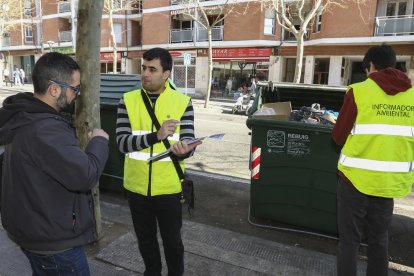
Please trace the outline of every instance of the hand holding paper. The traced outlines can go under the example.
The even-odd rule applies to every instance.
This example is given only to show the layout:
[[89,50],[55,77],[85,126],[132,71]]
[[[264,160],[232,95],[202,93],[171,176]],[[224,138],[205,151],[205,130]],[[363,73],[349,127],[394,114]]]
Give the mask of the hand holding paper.
[[180,141],[172,145],[170,149],[173,154],[179,157],[185,156],[188,152],[189,152],[199,145],[203,143],[201,142],[203,141],[199,140],[194,142],[193,141],[189,144],[188,144],[184,141]]
[[[173,152],[174,154],[179,156],[181,151],[182,152],[186,152],[182,155],[184,155],[197,146],[200,145],[202,140],[207,139],[222,140],[225,134],[212,134],[214,135],[200,137],[190,141],[179,141],[181,142],[175,144],[169,149],[157,155],[151,157],[146,161],[156,161],[164,158],[167,157],[170,152]],[[172,151],[173,147],[176,152]],[[190,150],[186,151],[185,150],[189,149],[190,147]]]

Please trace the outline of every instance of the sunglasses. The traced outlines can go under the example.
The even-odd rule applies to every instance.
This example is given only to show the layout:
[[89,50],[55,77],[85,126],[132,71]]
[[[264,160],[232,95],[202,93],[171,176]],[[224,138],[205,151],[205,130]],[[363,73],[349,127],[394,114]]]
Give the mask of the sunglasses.
[[63,88],[68,88],[74,91],[76,95],[77,96],[80,92],[81,85],[75,86],[71,86],[67,84],[63,83],[59,83],[55,81],[51,80],[49,80],[49,84],[54,84],[59,86]]

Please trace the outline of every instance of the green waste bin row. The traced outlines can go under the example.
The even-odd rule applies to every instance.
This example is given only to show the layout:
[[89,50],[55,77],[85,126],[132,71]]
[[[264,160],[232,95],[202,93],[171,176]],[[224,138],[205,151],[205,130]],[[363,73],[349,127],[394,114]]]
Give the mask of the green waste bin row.
[[[246,124],[251,130],[252,167],[251,192],[250,202],[251,214],[254,217],[273,220],[309,231],[337,235],[336,212],[337,162],[340,151],[331,138],[332,126],[306,124],[301,122],[283,121],[273,119],[256,117],[249,117]],[[328,86],[321,89],[311,85],[307,91],[303,84],[300,89],[294,85],[290,88],[293,92],[292,101],[297,100],[297,95],[301,93],[305,95],[306,100],[299,103],[309,106],[315,102],[329,102],[320,97],[323,90],[329,95],[338,95],[338,99],[329,99],[333,102],[342,101],[346,88],[339,89],[335,87],[330,91]],[[284,101],[289,101],[289,88],[285,87],[283,89]],[[267,92],[277,91],[278,87],[267,87]],[[270,98],[261,100],[266,102]],[[262,87],[262,92],[266,88]]]
[[141,88],[141,79],[139,75],[111,74],[101,74],[100,99],[101,126],[109,135],[109,156],[102,176],[100,180],[100,188],[103,189],[116,192],[123,192],[123,183],[122,183],[124,163],[124,155],[120,153],[116,142],[116,129],[117,109],[119,101],[124,93]]

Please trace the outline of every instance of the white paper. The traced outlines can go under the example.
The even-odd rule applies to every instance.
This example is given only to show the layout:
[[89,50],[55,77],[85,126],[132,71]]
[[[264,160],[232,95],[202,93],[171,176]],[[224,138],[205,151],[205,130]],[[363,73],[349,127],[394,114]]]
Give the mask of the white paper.
[[[190,145],[198,141],[203,141],[201,140],[207,139],[222,140],[225,134],[214,134],[212,135],[200,137],[190,141],[185,141],[187,145]],[[169,149],[157,155],[151,157],[147,159],[148,163],[150,161],[163,159],[164,158],[168,156],[171,150],[172,149]]]

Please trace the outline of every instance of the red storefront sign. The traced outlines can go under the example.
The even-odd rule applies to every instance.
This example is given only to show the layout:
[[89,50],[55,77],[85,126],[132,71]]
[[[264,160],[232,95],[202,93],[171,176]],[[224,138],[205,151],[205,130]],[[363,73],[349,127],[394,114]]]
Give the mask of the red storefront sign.
[[176,57],[180,57],[182,54],[182,52],[178,51],[171,51],[169,52],[173,58]]
[[197,52],[194,50],[172,50],[174,51],[169,51],[170,55],[174,58],[183,57],[185,52],[186,53],[191,54],[192,57],[196,57],[197,56]]
[[215,48],[217,49],[212,49],[212,53],[213,59],[218,60],[244,60],[242,59],[249,60],[263,60],[268,61],[270,56],[272,55],[272,48],[219,48],[221,49]]
[[[113,61],[114,59],[114,57],[113,53],[100,53],[100,60],[103,61]],[[117,60],[120,61],[121,59],[121,53],[118,52],[117,55]]]

